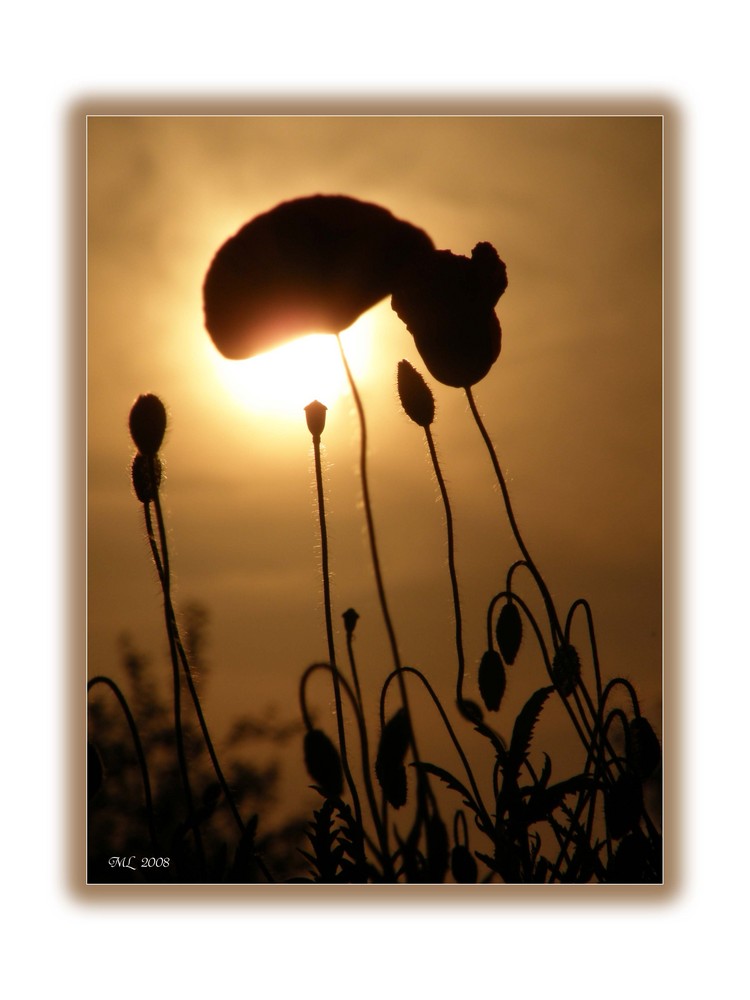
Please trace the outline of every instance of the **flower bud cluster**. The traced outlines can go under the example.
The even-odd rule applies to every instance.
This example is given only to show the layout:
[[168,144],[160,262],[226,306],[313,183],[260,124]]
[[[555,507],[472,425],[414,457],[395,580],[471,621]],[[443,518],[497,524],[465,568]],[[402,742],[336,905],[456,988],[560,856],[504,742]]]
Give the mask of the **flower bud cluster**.
[[166,409],[160,399],[155,394],[144,394],[139,396],[131,409],[129,417],[129,425],[131,436],[138,450],[132,464],[131,475],[134,490],[139,501],[144,504],[152,502],[157,494],[162,478],[162,463],[157,454],[163,441],[167,423]]

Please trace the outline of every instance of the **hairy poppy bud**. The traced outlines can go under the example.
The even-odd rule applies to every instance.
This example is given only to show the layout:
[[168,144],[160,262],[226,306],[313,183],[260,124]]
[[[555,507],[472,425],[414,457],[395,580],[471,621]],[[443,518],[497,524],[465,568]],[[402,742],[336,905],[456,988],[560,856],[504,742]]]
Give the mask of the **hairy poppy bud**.
[[313,438],[319,440],[325,427],[327,406],[315,400],[305,407],[306,419],[308,428]]
[[408,717],[404,708],[400,708],[385,725],[382,732],[375,764],[376,775],[387,800],[395,808],[400,808],[406,801],[407,786],[405,769],[403,763],[409,744],[411,732]]
[[496,627],[496,637],[501,654],[505,662],[509,665],[513,664],[519,649],[522,637],[522,622],[520,613],[515,603],[508,601],[502,606]]
[[406,360],[398,362],[397,373],[397,387],[401,403],[407,415],[417,424],[425,428],[434,421],[435,407],[433,395],[420,373]]
[[153,502],[160,485],[162,476],[162,462],[157,456],[147,456],[139,452],[133,459],[131,473],[134,490],[139,501],[144,504]]
[[480,664],[478,674],[478,682],[481,696],[487,709],[491,711],[498,711],[506,686],[506,678],[504,666],[500,655],[494,650],[488,650],[483,654]]
[[304,740],[304,757],[307,770],[325,797],[330,798],[338,798],[341,794],[343,785],[341,761],[337,750],[327,735],[319,729],[309,729],[305,735]]
[[557,649],[554,656],[552,668],[552,679],[559,692],[566,698],[572,693],[580,678],[580,661],[576,648],[569,644],[564,644]]
[[129,425],[131,436],[139,451],[145,455],[156,455],[162,443],[166,429],[167,417],[164,405],[156,395],[149,394],[139,396],[131,409],[129,417]]

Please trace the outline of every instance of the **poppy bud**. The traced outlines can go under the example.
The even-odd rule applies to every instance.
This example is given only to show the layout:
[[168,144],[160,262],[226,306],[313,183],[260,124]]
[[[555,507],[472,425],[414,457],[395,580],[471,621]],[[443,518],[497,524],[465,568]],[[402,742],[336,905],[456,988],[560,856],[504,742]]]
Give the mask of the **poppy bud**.
[[522,635],[522,622],[520,613],[515,603],[508,601],[502,607],[496,626],[496,637],[501,654],[505,662],[509,665],[513,664],[520,647]]
[[304,757],[307,770],[325,797],[330,798],[336,798],[340,796],[343,788],[342,769],[339,755],[337,750],[327,735],[319,729],[311,729],[306,732],[304,739]]
[[661,749],[657,738],[648,720],[641,715],[629,721],[628,761],[631,767],[642,780],[648,778],[658,767],[661,757]]
[[409,745],[411,732],[408,717],[404,708],[400,708],[385,725],[382,732],[375,764],[376,775],[387,800],[395,808],[401,807],[406,802],[406,774],[403,762]]
[[129,425],[131,436],[139,451],[145,455],[155,456],[162,444],[167,422],[167,415],[164,405],[156,395],[149,394],[139,396],[131,409],[129,417]]
[[619,839],[629,832],[637,827],[642,809],[642,785],[635,775],[625,773],[618,778],[614,784],[605,789],[604,796],[605,817],[608,833],[614,838]]
[[478,682],[481,696],[487,709],[491,711],[498,711],[506,686],[506,678],[504,666],[500,655],[494,650],[488,650],[483,654],[480,664],[478,674]]
[[451,853],[451,869],[454,880],[458,883],[465,884],[472,884],[476,883],[478,874],[476,861],[470,851],[465,845],[459,844],[454,847]]
[[147,456],[139,452],[134,456],[131,473],[134,490],[139,501],[144,504],[153,502],[160,485],[162,476],[162,462],[157,456]]
[[472,723],[479,724],[483,723],[483,713],[481,707],[474,701],[466,698],[462,698],[455,703],[462,716]]
[[397,373],[397,382],[398,392],[402,406],[408,416],[417,424],[425,428],[434,421],[435,407],[433,395],[420,373],[406,360],[398,362]]
[[305,407],[306,419],[308,428],[314,440],[319,440],[325,427],[327,406],[315,400]]
[[576,648],[569,644],[564,644],[557,649],[554,656],[552,668],[552,679],[559,692],[566,698],[572,693],[580,678],[580,661]]

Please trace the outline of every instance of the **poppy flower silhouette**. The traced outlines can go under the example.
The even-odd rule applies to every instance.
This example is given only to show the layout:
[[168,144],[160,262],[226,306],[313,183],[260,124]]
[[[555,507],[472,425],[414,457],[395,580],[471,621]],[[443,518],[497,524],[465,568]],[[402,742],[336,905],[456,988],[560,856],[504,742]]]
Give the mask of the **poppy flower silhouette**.
[[310,332],[340,333],[380,300],[392,294],[392,306],[414,337],[416,345],[430,373],[446,385],[468,387],[485,376],[500,353],[500,327],[493,308],[507,285],[505,266],[490,243],[478,243],[470,259],[436,249],[428,234],[381,207],[342,195],[316,195],[285,202],[251,220],[221,246],[208,269],[203,288],[205,325],[217,349],[228,359],[246,359]]
[[436,251],[414,258],[402,274],[392,298],[392,306],[414,337],[417,348],[430,373],[440,382],[453,387],[469,387],[484,378],[499,356],[501,344],[501,329],[494,308],[507,286],[506,268],[492,245],[485,242],[476,245],[470,258],[453,254],[449,251]]
[[227,359],[249,358],[301,335],[313,332],[341,333],[368,309],[392,292],[397,274],[408,260],[432,248],[432,242],[422,230],[396,218],[384,208],[343,196],[316,195],[286,202],[248,222],[220,248],[210,266],[204,284],[205,325],[217,348]]

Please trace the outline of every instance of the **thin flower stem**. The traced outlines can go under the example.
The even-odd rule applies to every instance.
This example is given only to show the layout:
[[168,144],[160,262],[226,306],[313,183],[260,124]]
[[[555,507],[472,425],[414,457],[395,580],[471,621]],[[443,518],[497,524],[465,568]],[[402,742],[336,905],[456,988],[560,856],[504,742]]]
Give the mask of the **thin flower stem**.
[[245,825],[242,819],[235,801],[219,763],[212,740],[210,736],[184,648],[175,624],[175,635],[178,651],[187,683],[193,702],[205,744],[207,749],[218,780],[239,830],[241,834],[245,832]]
[[508,489],[492,441],[479,413],[470,387],[466,387],[465,391],[472,414],[488,451],[504,501],[507,516],[514,536],[528,566],[537,583],[545,603],[553,635],[553,644],[557,646],[557,641],[562,639],[563,634],[550,593],[523,540],[514,515]]
[[597,702],[601,705],[602,697],[602,681],[594,626],[593,615],[589,603],[585,598],[580,598],[573,603],[568,613],[565,628],[565,633],[566,641],[569,641],[570,632],[574,615],[578,607],[583,607],[586,616],[589,636],[589,642],[592,653],[592,658],[596,682]]
[[[354,400],[358,415],[360,427],[360,476],[363,494],[363,501],[369,542],[378,596],[391,650],[395,670],[400,673],[402,665],[395,633],[387,602],[381,569],[369,490],[369,481],[367,471],[367,426],[362,401],[345,354],[340,337],[336,336],[345,371]],[[404,688],[402,695],[406,693]]]
[[353,636],[350,630],[346,637],[348,657],[355,687],[358,722],[360,733],[363,775],[370,808],[375,822],[384,858],[384,863],[389,863],[390,853],[388,842],[387,826],[382,822],[375,798],[371,777],[369,743],[366,726],[364,722],[364,706],[353,649]]
[[[439,698],[424,675],[415,668],[404,666],[403,672],[415,675],[425,687],[437,709],[466,773],[476,800],[483,821],[486,825],[486,832],[490,835],[493,828],[492,822],[482,799],[472,769],[442,705]],[[382,690],[381,699],[381,715],[383,715],[385,700],[388,688],[396,675],[395,670],[387,677]]]
[[328,544],[320,447],[320,436],[316,434],[313,438],[315,473],[321,543],[325,620],[326,632],[333,685],[339,741],[341,750],[342,765],[352,799],[358,824],[362,829],[362,813],[358,793],[349,767],[340,688],[340,677],[336,662],[335,648],[332,619]]
[[353,648],[353,635],[351,631],[348,631],[346,637],[347,653],[360,712],[363,717],[364,714],[364,705]]
[[162,585],[164,600],[165,621],[171,660],[173,681],[174,722],[179,766],[187,807],[190,827],[192,830],[201,869],[205,878],[207,870],[201,835],[195,817],[195,812],[185,752],[181,713],[181,684],[178,657],[174,634],[173,615],[171,601],[171,589],[168,550],[165,525],[158,490],[154,494],[154,501],[161,548],[162,568]]
[[[245,826],[219,763],[205,719],[198,693],[193,680],[192,675],[177,624],[173,606],[169,595],[165,593],[165,601],[169,601],[169,612],[178,653],[189,690],[208,752],[218,780],[241,835],[245,830]],[[144,508],[147,532],[158,574],[163,586],[164,582],[164,573],[153,530],[149,504],[144,504]]]
[[[366,729],[363,717],[351,688],[344,677],[339,672],[339,680],[352,705],[360,737],[361,761],[367,796],[380,844],[380,853],[360,824],[364,835],[377,855],[379,852],[381,862],[384,866],[384,870],[390,870],[390,855],[387,838],[387,833],[378,810],[370,775],[369,753]],[[305,670],[301,678],[299,692],[301,710],[306,728],[309,730],[314,728],[307,706],[306,693],[307,684],[312,674],[319,670],[324,670],[334,674],[334,667],[329,663],[314,663]]]
[[[541,630],[530,610],[524,601],[516,595],[512,595],[514,600],[524,612],[535,633],[544,661],[546,671],[550,680],[554,684],[552,680],[552,667]],[[583,746],[588,754],[590,745],[572,708],[569,703],[568,699],[561,697],[562,702],[571,719]],[[501,592],[496,598],[507,596],[505,592]]]
[[607,701],[609,696],[616,686],[624,686],[630,698],[633,710],[636,717],[640,716],[641,712],[637,695],[633,686],[628,680],[622,677],[616,677],[609,681],[604,689],[601,699],[602,711]]
[[455,640],[458,669],[456,687],[456,696],[459,707],[463,704],[463,686],[465,670],[465,660],[462,637],[462,621],[458,583],[455,562],[455,545],[452,512],[445,482],[441,471],[431,430],[429,425],[424,428],[430,455],[443,502],[445,512],[447,539],[449,572],[450,576],[454,609],[455,627]]
[[151,788],[146,759],[136,723],[125,697],[116,683],[106,675],[98,675],[88,681],[87,689],[89,693],[96,684],[103,684],[111,689],[118,701],[126,718],[132,737],[141,772],[150,838],[155,851],[159,851],[157,834],[156,835]]
[[147,535],[154,562],[159,578],[160,583],[163,589],[164,583],[164,572],[161,555],[154,532],[150,501],[143,503],[144,516]]
[[[420,758],[410,710],[407,691],[402,672],[403,668],[395,633],[387,602],[378,553],[375,528],[369,491],[369,483],[367,471],[367,430],[363,404],[344,351],[340,336],[336,337],[342,361],[358,415],[360,427],[360,476],[363,494],[363,502],[372,561],[379,601],[387,632],[402,702],[409,722],[410,741],[415,762],[419,762]],[[425,781],[418,770],[418,781],[419,813],[421,820],[426,818],[424,804],[425,786],[430,797],[433,798],[429,781]]]

